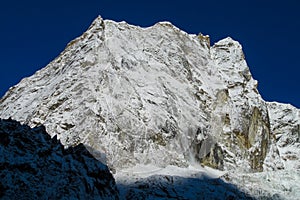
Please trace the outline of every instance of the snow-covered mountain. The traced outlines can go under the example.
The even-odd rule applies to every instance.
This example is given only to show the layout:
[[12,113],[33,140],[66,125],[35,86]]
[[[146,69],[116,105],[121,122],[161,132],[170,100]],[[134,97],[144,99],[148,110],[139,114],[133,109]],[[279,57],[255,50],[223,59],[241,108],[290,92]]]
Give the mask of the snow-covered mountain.
[[[243,190],[240,177],[254,177],[253,173],[266,173],[273,170],[278,171],[294,170],[296,176],[288,176],[291,183],[296,183],[299,172],[299,127],[300,121],[299,110],[291,106],[277,103],[268,103],[263,100],[257,90],[257,81],[253,79],[244,57],[241,45],[229,37],[210,46],[209,36],[187,34],[167,22],[160,22],[151,27],[145,28],[130,25],[125,22],[118,23],[98,17],[84,34],[71,42],[61,54],[47,66],[10,89],[0,101],[0,117],[14,119],[31,126],[44,125],[51,136],[55,135],[66,147],[84,143],[96,157],[107,164],[122,184],[126,184],[135,172],[130,169],[149,169],[140,174],[138,179],[145,180],[142,174],[155,175],[166,175],[159,172],[171,166],[176,167],[178,172],[194,166],[201,168],[197,173],[208,174],[206,166],[227,172],[221,176],[236,183]],[[251,186],[246,187],[245,192],[258,196],[271,197],[280,190],[272,191],[265,187],[266,193],[256,193],[259,187]],[[296,187],[281,194],[295,194],[300,188]],[[262,180],[258,176],[257,183]],[[178,175],[171,173],[172,177]],[[293,195],[286,198],[294,198]]]

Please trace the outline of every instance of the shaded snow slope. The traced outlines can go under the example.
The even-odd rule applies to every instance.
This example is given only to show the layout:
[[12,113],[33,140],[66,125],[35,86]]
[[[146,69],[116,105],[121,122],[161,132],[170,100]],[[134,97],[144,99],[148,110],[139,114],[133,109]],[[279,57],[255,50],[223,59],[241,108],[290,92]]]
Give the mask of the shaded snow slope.
[[22,125],[15,121],[11,120],[1,120],[0,121],[0,188],[0,199],[88,199],[118,199],[118,193],[113,176],[110,173],[107,167],[92,156],[82,144],[75,147],[65,150],[61,143],[47,134],[44,127],[37,127],[32,129],[26,125]]
[[174,166],[168,166],[164,168],[148,165],[138,165],[132,168],[125,169],[118,171],[115,175],[117,185],[120,191],[120,195],[121,199],[196,199],[254,199],[248,194],[240,191],[237,186],[232,184],[221,178],[221,176],[225,174],[224,172],[198,166],[190,166],[186,168],[181,168]]
[[242,173],[238,171],[221,171],[210,168],[197,165],[184,168],[180,168],[176,166],[168,166],[164,168],[148,165],[138,165],[132,168],[120,170],[114,175],[121,199],[187,199],[191,200],[204,199],[247,199],[280,200],[298,200],[300,192],[300,185],[299,187],[300,175],[299,170],[286,170],[268,171],[253,173]]

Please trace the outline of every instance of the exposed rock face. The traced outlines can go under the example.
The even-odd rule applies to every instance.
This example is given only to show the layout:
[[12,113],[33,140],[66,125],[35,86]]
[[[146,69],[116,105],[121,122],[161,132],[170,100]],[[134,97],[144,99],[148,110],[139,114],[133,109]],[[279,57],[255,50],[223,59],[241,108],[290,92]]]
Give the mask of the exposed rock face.
[[84,34],[70,43],[63,53],[46,67],[37,72],[33,76],[23,79],[20,83],[9,90],[0,102],[0,117],[5,118],[11,117],[31,126],[43,124],[51,136],[57,135],[58,139],[66,146],[73,146],[82,143],[107,154],[108,164],[113,168],[120,169],[138,164],[153,164],[162,167],[168,165],[186,166],[195,160],[207,165],[221,169],[234,169],[238,167],[246,171],[261,171],[269,147],[270,129],[267,106],[257,91],[257,82],[252,78],[239,43],[229,38],[220,41],[211,47],[208,36],[187,34],[166,21],[147,28],[132,26],[124,22],[118,23],[98,17]]
[[268,156],[268,159],[266,163],[266,167],[270,167],[273,169],[280,169],[285,168],[289,170],[297,170],[299,173],[300,167],[300,110],[288,104],[284,104],[275,102],[269,102],[268,105],[270,116],[271,131],[275,141],[273,146],[277,147],[278,154],[280,155],[280,159],[276,159],[273,153],[273,157]]
[[0,198],[3,199],[94,199],[118,199],[118,193],[113,176],[105,165],[97,160],[87,151],[85,147],[81,144],[73,148],[64,149],[63,145],[55,138],[51,139],[43,126],[37,127],[32,129],[13,120],[1,120],[0,121],[0,181]]

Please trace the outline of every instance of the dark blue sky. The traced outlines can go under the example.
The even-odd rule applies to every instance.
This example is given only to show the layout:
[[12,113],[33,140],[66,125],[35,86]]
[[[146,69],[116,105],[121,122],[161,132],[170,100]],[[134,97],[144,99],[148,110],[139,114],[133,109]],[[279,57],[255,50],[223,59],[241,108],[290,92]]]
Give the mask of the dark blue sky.
[[206,0],[162,1],[164,0],[140,1],[81,0],[21,1],[8,0],[0,2],[0,38],[1,42],[0,49],[0,64],[1,68],[0,83],[0,96],[4,95],[8,88],[16,84],[24,77],[32,75],[35,71],[45,66],[61,52],[69,41],[82,34],[99,14],[105,19],[111,19],[117,21],[125,20],[129,23],[145,27],[152,25],[159,21],[169,21],[186,32],[198,34],[199,32],[210,35],[212,43],[229,36],[238,41],[242,44],[247,61],[254,78],[259,81],[259,90],[265,100],[287,102],[300,107],[299,79],[300,69],[300,1],[294,0],[287,0],[283,1],[273,0]]

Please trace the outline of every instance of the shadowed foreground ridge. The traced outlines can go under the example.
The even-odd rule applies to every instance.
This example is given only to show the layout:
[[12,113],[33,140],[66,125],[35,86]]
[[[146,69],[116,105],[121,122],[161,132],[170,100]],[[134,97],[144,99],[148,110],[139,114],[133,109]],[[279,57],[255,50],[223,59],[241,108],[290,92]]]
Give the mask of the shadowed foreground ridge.
[[114,179],[107,167],[92,156],[82,144],[66,149],[61,144],[56,138],[51,138],[46,132],[44,126],[40,126],[35,128],[31,128],[11,119],[5,120],[0,119],[0,124],[0,181],[0,199],[118,199],[118,192],[116,188]]

